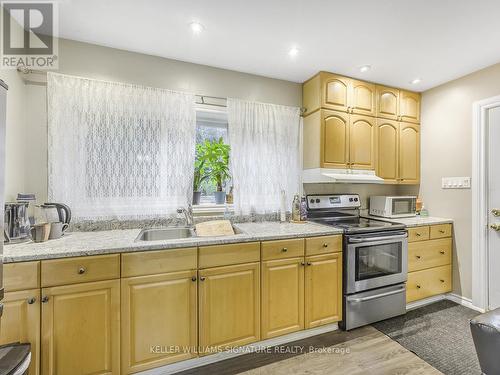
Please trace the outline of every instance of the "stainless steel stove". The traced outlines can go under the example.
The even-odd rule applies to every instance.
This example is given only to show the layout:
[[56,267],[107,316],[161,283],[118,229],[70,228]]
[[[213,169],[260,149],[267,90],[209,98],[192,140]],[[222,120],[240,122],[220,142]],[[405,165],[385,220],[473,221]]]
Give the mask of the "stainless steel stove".
[[360,197],[356,194],[342,194],[340,195],[307,195],[308,217],[310,221],[343,229],[344,234],[343,249],[343,320],[339,326],[347,330],[406,313],[407,246],[407,232],[404,225],[385,221],[369,219],[360,217]]

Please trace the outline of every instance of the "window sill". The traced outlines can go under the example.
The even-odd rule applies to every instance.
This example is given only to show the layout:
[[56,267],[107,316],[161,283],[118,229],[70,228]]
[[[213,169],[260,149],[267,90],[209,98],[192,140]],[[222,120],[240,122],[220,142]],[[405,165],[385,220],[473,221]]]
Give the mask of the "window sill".
[[223,215],[226,211],[226,206],[228,211],[231,215],[234,211],[233,204],[201,204],[193,206],[193,216],[216,216]]

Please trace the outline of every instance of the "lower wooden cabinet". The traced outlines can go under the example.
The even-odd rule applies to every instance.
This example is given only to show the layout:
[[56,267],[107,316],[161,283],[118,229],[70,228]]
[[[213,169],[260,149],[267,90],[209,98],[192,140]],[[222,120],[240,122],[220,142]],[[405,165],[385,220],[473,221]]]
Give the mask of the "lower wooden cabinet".
[[58,375],[109,374],[116,375],[120,374],[120,280],[112,280],[53,287],[42,289],[42,323],[41,362],[43,375]]
[[445,265],[447,266],[436,267],[420,271],[412,272],[408,274],[407,287],[407,302],[415,301],[435,295],[446,293],[451,291],[452,287],[452,269],[451,265]]
[[199,271],[199,333],[200,354],[209,354],[217,351],[239,346],[260,340],[260,262],[244,264],[204,269]]
[[29,370],[29,375],[35,375],[39,374],[40,357],[40,289],[29,290],[5,293],[3,301],[4,307],[3,313],[0,322],[0,345],[16,342],[27,343],[31,343],[31,364]]
[[339,321],[342,319],[342,253],[334,253],[332,254],[322,255],[306,257],[305,280],[305,328],[311,328]]
[[138,372],[197,356],[197,271],[184,271],[156,275],[127,278],[121,280],[121,355],[122,359],[121,374],[127,374]]
[[304,271],[305,265],[303,257],[262,262],[262,323],[261,338],[265,339],[286,334],[304,329]]

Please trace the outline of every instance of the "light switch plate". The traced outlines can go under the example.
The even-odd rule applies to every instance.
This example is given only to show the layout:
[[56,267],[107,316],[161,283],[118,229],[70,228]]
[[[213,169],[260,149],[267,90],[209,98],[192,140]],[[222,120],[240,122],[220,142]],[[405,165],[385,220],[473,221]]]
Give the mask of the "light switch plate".
[[442,180],[442,188],[445,189],[470,189],[471,187],[471,178],[469,177],[443,177]]

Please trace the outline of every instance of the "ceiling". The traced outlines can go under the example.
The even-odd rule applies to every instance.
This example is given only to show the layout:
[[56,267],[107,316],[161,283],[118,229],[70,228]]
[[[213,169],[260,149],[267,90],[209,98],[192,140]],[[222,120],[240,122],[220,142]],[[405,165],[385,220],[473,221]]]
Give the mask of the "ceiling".
[[[500,21],[500,0],[254,0],[61,0],[59,28],[61,37],[127,50],[297,82],[303,82],[318,71],[323,70],[418,91],[422,91],[500,61]],[[192,21],[200,22],[205,29],[196,36],[189,27]],[[372,65],[369,71],[361,74],[359,67],[366,64]],[[292,47],[298,48],[298,54],[292,58],[288,53]],[[413,85],[409,82],[416,78],[422,78],[421,83]]]

